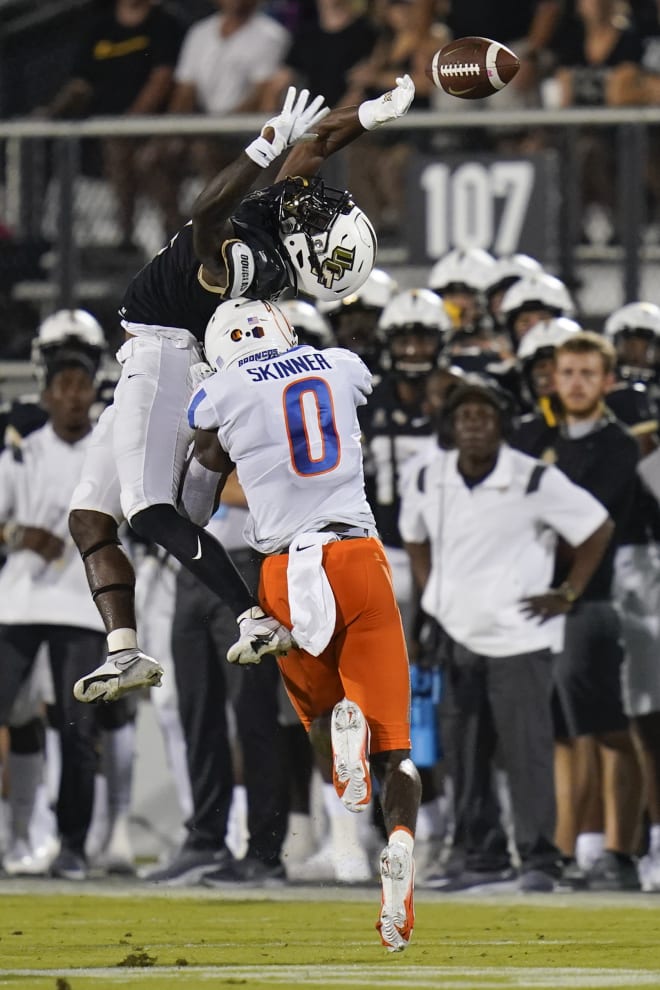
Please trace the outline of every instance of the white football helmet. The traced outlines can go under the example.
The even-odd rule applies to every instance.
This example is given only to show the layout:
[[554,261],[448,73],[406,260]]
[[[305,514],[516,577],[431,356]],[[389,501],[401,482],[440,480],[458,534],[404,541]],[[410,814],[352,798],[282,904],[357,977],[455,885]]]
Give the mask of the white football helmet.
[[404,290],[394,296],[382,312],[377,325],[378,336],[382,342],[381,367],[386,371],[390,371],[399,377],[411,380],[423,378],[437,365],[446,334],[451,331],[452,323],[440,297],[428,288]]
[[429,275],[428,286],[432,290],[441,294],[447,291],[462,291],[466,290],[477,293],[485,291],[490,282],[491,276],[496,263],[494,257],[484,250],[477,248],[468,249],[454,249],[438,261],[432,268]]
[[551,356],[556,348],[572,335],[581,332],[582,328],[579,323],[566,317],[560,317],[539,322],[522,337],[517,352],[518,361],[524,365],[540,357]]
[[205,330],[204,347],[208,363],[218,370],[223,370],[252,361],[267,361],[297,345],[297,338],[294,330],[279,306],[269,302],[248,300],[242,296],[219,304]]
[[31,345],[31,358],[38,380],[42,380],[47,372],[47,366],[64,350],[86,354],[96,373],[106,348],[106,340],[102,327],[92,314],[82,309],[62,309],[52,314],[41,323]]
[[293,328],[300,344],[310,344],[319,348],[324,348],[333,346],[337,343],[330,323],[319,311],[316,307],[309,303],[298,299],[278,301],[278,307],[285,316]]
[[428,289],[420,288],[402,291],[393,297],[382,312],[377,325],[380,334],[385,337],[397,332],[412,332],[416,328],[421,327],[436,330],[440,333],[449,333],[452,328],[452,322],[444,307],[442,300],[436,293]]
[[43,352],[66,344],[73,347],[77,344],[83,345],[88,348],[96,349],[100,352],[104,350],[106,345],[105,335],[101,326],[92,314],[82,309],[62,309],[49,316],[41,323],[36,337],[33,341],[33,352]]
[[313,179],[287,179],[284,184],[280,204],[279,220],[280,240],[295,278],[297,291],[305,293],[318,300],[329,301],[340,300],[356,292],[366,280],[374,265],[377,247],[375,231],[369,219],[353,202],[350,193],[328,188],[318,177]]
[[527,310],[546,310],[554,315],[572,317],[575,313],[575,306],[566,286],[560,279],[542,271],[521,278],[508,289],[503,298],[500,309],[503,316],[511,320],[520,312]]
[[394,278],[382,269],[373,268],[364,283],[351,295],[329,302],[320,302],[318,309],[324,314],[332,318],[338,313],[352,307],[382,311],[398,290],[398,285]]
[[544,271],[542,265],[534,258],[525,254],[517,253],[496,259],[495,265],[490,272],[486,290],[488,295],[496,292],[503,291],[509,288],[520,279],[532,274]]
[[625,305],[610,315],[604,326],[604,333],[612,342],[620,334],[626,332],[630,334],[641,333],[651,334],[655,337],[656,341],[660,341],[660,307],[652,303],[646,302],[636,302]]

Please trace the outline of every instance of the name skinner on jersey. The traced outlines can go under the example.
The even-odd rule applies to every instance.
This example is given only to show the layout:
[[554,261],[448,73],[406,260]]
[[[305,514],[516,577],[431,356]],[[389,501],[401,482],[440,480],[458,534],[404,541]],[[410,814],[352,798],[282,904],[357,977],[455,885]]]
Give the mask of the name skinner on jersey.
[[[292,356],[255,367],[245,367],[244,369],[254,382],[282,379],[294,375],[311,371],[331,370],[332,366],[321,353],[316,352],[309,354]],[[269,358],[277,356],[277,351],[268,351],[246,357],[239,365],[250,362],[269,360]]]

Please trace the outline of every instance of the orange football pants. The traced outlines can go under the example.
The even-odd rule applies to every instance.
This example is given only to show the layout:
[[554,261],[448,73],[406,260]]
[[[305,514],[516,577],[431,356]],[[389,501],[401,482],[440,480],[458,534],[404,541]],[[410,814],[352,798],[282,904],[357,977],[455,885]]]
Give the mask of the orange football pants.
[[[314,719],[331,711],[337,702],[346,697],[359,705],[370,727],[372,753],[410,748],[409,710],[410,702],[409,666],[402,624],[394,593],[390,568],[382,544],[375,537],[333,541],[323,547],[323,565],[336,600],[337,619],[333,636],[328,646],[317,658],[298,648],[277,659],[290,700],[307,731]],[[288,600],[287,577],[288,554],[270,556],[262,564],[259,598],[263,609],[288,628],[292,626]]]

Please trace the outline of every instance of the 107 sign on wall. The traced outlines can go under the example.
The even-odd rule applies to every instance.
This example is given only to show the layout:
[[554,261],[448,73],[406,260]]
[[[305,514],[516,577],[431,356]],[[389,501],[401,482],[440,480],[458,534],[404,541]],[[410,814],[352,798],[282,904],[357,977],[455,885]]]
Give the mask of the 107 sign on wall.
[[411,264],[424,264],[439,258],[453,248],[482,248],[498,256],[521,252],[532,255],[547,264],[557,260],[559,196],[556,155],[551,151],[521,158],[506,158],[490,155],[448,155],[441,158],[418,155],[411,162],[409,173],[409,209],[412,221],[408,227]]

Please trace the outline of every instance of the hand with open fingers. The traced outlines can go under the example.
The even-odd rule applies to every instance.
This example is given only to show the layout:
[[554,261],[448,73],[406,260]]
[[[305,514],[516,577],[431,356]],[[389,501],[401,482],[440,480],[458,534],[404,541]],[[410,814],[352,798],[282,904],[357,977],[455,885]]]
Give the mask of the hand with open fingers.
[[296,87],[289,86],[282,109],[279,114],[268,120],[262,129],[260,136],[245,149],[247,155],[262,168],[268,167],[285,149],[294,143],[326,116],[330,109],[323,107],[325,98],[318,96],[307,106],[310,94],[306,88],[297,93]]
[[409,110],[415,95],[415,86],[411,77],[407,74],[396,79],[396,86],[376,99],[363,102],[358,109],[359,121],[366,130],[372,130],[388,121],[402,117]]
[[527,618],[538,618],[540,625],[554,617],[567,614],[571,610],[573,602],[568,601],[560,589],[551,589],[542,594],[529,596],[521,599],[521,609]]
[[310,95],[308,90],[302,89],[293,112],[294,122],[290,136],[289,145],[294,144],[305,135],[313,131],[314,127],[330,113],[330,108],[324,105],[326,99],[322,96],[317,96],[306,106],[307,101]]

